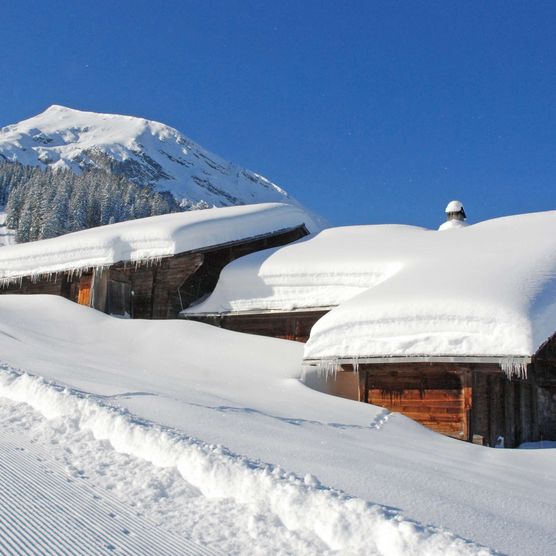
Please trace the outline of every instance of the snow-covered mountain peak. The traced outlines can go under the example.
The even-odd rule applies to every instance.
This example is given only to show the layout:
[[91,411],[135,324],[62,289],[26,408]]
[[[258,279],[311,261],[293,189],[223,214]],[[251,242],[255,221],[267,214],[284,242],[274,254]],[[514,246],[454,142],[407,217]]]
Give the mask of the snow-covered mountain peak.
[[49,167],[56,169],[69,169],[78,173],[88,168],[99,167],[116,174],[122,174],[137,184],[170,191],[187,206],[224,206],[264,202],[287,202],[298,205],[285,191],[262,176],[226,161],[204,149],[175,129],[164,124],[139,117],[81,111],[59,105],[52,105],[43,112],[21,122],[3,127],[0,131],[0,160],[17,161],[25,165]]

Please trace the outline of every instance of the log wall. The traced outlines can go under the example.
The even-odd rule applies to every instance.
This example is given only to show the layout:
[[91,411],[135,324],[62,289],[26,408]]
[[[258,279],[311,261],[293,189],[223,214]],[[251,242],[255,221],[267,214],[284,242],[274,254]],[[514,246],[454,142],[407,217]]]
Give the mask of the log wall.
[[469,440],[470,387],[466,384],[468,369],[460,368],[456,365],[403,364],[404,365],[363,365],[358,369],[361,376],[360,396],[362,401],[383,407],[395,412],[399,412],[438,432],[460,439]]
[[315,310],[311,311],[301,311],[281,313],[277,312],[238,314],[226,314],[213,316],[191,315],[187,316],[188,320],[193,320],[206,323],[226,329],[239,332],[304,342],[308,340],[311,329],[315,322],[328,312],[327,310]]
[[[409,364],[365,364],[359,366],[359,399],[403,414],[433,430],[452,437],[489,446],[515,447],[523,442],[539,440],[540,432],[538,418],[538,398],[533,378],[508,380],[498,365],[486,364],[473,364],[413,363]],[[344,370],[352,370],[352,365],[343,365]]]
[[532,365],[534,373],[535,387],[539,433],[539,440],[556,440],[556,335],[553,336],[547,340],[534,356]]

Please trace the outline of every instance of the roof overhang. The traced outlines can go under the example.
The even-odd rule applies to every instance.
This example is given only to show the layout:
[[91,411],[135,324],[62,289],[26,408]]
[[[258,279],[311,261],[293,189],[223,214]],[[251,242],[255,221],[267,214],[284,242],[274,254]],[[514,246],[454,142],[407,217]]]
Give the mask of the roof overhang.
[[[241,311],[205,312],[194,312],[187,309],[179,313],[181,318],[208,318],[233,317],[263,315],[284,315],[308,313],[313,313],[317,312],[321,313],[325,313],[333,309],[336,306],[322,306],[320,307],[303,307],[286,310],[282,309],[253,309]],[[190,309],[194,309],[194,306],[189,308]]]
[[438,356],[416,355],[418,356],[362,357],[336,357],[314,358],[307,358],[303,360],[304,365],[313,366],[318,366],[324,364],[346,365],[377,364],[427,363],[484,364],[494,364],[502,366],[506,366],[508,363],[520,365],[527,365],[531,363],[531,356],[461,356],[463,355],[452,356],[444,355]]

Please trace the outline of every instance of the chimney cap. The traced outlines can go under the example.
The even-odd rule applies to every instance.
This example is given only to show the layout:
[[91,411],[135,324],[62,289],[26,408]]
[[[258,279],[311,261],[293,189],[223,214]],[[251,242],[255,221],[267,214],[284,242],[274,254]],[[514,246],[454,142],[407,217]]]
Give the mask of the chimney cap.
[[446,207],[445,211],[447,214],[450,213],[454,213],[459,212],[464,210],[463,204],[458,200],[451,200]]

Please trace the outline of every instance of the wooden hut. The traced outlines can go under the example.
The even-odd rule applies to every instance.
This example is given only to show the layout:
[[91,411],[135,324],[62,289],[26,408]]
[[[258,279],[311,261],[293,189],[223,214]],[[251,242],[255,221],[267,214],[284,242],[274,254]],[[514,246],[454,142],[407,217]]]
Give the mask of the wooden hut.
[[307,235],[312,224],[308,216],[296,207],[274,204],[216,209],[167,215],[106,226],[38,242],[4,247],[0,251],[0,294],[54,294],[116,316],[155,319],[177,318],[179,312],[212,291],[222,268],[234,259],[259,250],[286,244]]
[[403,414],[442,434],[485,445],[512,447],[526,441],[556,439],[556,343],[553,334],[556,329],[556,286],[556,211],[497,219],[466,227],[444,227],[442,232],[407,226],[364,226],[326,230],[318,235],[275,250],[260,252],[238,260],[224,269],[216,289],[208,299],[185,310],[181,316],[230,329],[308,342],[305,352],[306,382],[331,394],[378,405]]
[[[455,438],[493,447],[514,447],[524,442],[556,438],[556,359],[547,360],[540,350],[524,367],[523,374],[510,375],[504,370],[505,361],[494,357],[412,357],[370,358],[339,358],[333,361],[307,359],[305,363],[308,369],[315,368],[319,372],[328,372],[323,385],[328,393],[380,406],[405,415],[435,431]],[[553,352],[556,344],[552,338],[550,348]]]

